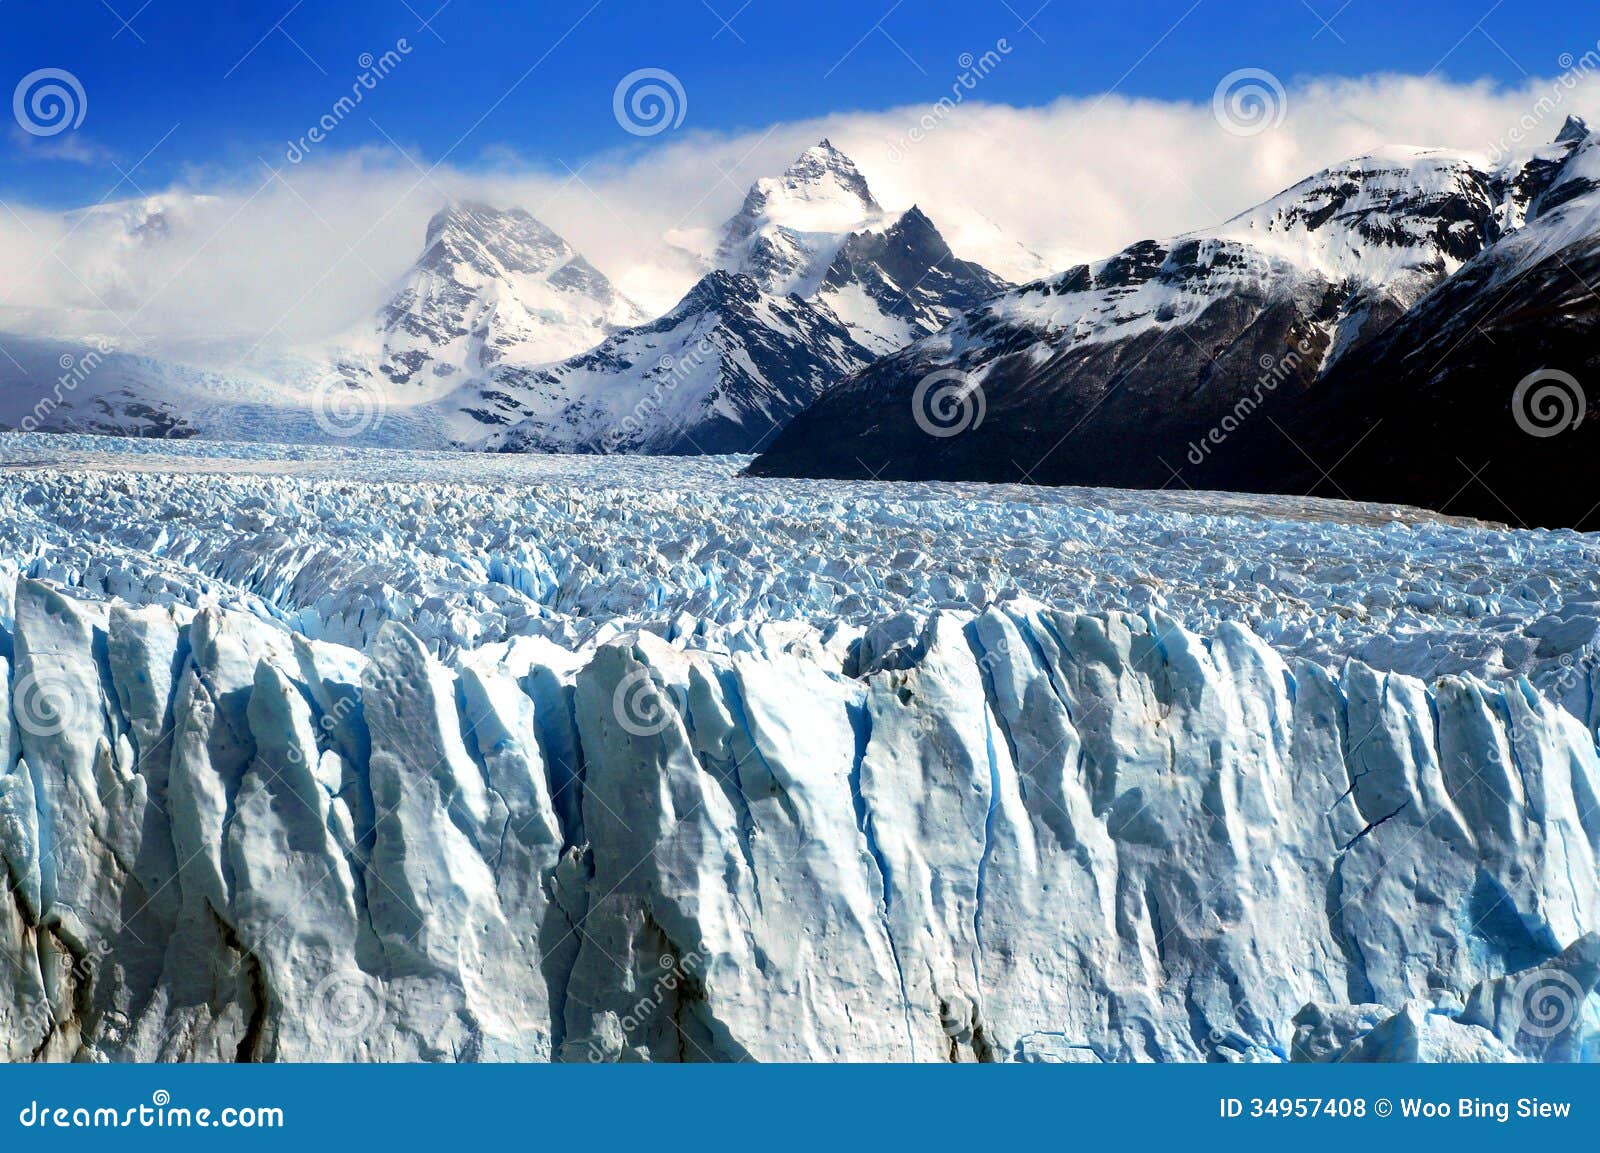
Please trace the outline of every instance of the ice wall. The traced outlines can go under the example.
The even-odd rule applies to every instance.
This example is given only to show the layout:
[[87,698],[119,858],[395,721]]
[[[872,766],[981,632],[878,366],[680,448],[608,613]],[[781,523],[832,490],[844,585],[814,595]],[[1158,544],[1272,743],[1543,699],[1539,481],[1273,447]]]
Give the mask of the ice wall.
[[0,657],[9,714],[0,720],[0,840],[8,881],[0,922],[0,1053],[18,1059],[386,1060],[993,1060],[1582,1059],[1600,1056],[1600,765],[1590,730],[1521,680],[1423,682],[1350,663],[1336,675],[1284,659],[1242,627],[1199,638],[1160,615],[1077,615],[1028,606],[886,623],[845,651],[789,631],[746,635],[741,653],[687,648],[642,632],[579,654],[528,638],[464,652],[447,668],[392,622],[364,655],[241,614],[84,602],[24,579]]

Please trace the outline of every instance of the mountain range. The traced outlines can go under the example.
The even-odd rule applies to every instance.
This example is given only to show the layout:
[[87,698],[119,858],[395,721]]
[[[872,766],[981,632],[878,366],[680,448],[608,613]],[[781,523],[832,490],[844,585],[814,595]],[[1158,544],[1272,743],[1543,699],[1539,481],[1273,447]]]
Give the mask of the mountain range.
[[[1585,420],[1600,270],[1600,139],[1572,117],[1549,144],[1496,160],[1467,152],[1394,146],[1330,167],[1218,226],[1167,239],[1139,241],[1111,257],[1017,287],[955,252],[922,210],[886,211],[853,161],[826,139],[804,151],[782,175],[758,179],[720,233],[701,279],[664,315],[652,318],[557,234],[520,208],[450,203],[429,221],[420,254],[378,311],[326,347],[301,354],[187,358],[113,346],[83,357],[80,342],[7,335],[0,373],[0,422],[15,427],[141,435],[328,441],[513,452],[760,453],[749,471],[764,476],[946,479],[1302,493],[1414,504],[1516,523],[1584,526],[1596,514],[1586,484],[1596,425]],[[183,227],[183,204],[157,200],[116,215],[130,251]]]
[[[56,382],[78,343],[26,337],[16,362],[0,369],[0,421],[13,427],[139,435],[325,440],[500,451],[734,453],[755,451],[830,386],[1009,286],[1002,278],[954,255],[932,221],[916,206],[896,215],[881,208],[853,162],[826,140],[806,150],[780,177],[759,179],[723,231],[711,268],[665,315],[652,319],[554,231],[523,210],[469,202],[449,204],[429,221],[420,254],[377,313],[322,349],[275,361],[258,352],[201,363],[110,348],[64,390]],[[165,231],[173,208],[162,200],[118,209],[126,238]]]
[[1596,425],[1584,422],[1583,378],[1594,373],[1600,257],[1600,139],[1570,118],[1553,143],[1500,162],[1443,150],[1393,147],[1327,169],[1218,227],[1163,241],[1140,241],[1111,258],[1005,292],[834,387],[788,427],[750,469],[755,475],[987,480],[1145,488],[1181,487],[1319,495],[1407,503],[1526,525],[1592,525],[1597,497],[1589,491]]

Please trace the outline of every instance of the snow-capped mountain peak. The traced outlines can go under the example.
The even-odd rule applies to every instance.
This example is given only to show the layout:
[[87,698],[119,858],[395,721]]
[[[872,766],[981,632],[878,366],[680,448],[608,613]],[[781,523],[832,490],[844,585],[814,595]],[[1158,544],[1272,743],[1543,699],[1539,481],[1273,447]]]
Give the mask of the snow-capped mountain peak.
[[465,201],[445,207],[429,221],[424,250],[381,313],[379,324],[383,352],[380,371],[396,384],[423,383],[428,375],[447,385],[503,361],[530,364],[548,363],[590,348],[618,328],[643,320],[643,313],[562,238],[521,208],[502,209]]
[[1575,115],[1567,116],[1567,118],[1555,139],[1556,144],[1573,143],[1580,143],[1589,136],[1591,130],[1584,119]]
[[746,200],[758,199],[769,219],[805,231],[822,231],[881,214],[882,210],[855,163],[826,138],[806,150],[779,177],[759,179]]
[[[1391,147],[1330,167],[1218,227],[1162,241],[1145,240],[1108,259],[997,296],[843,383],[789,425],[751,470],[760,475],[881,475],[954,478],[1144,487],[1170,483],[1177,460],[1197,469],[1213,464],[1200,441],[1272,396],[1282,406],[1311,391],[1354,349],[1373,342],[1442,284],[1478,266],[1486,252],[1537,260],[1600,228],[1589,215],[1589,190],[1600,186],[1600,137],[1541,146],[1504,160],[1434,149]],[[963,406],[971,426],[934,444],[909,414],[919,402],[917,387],[939,370],[981,382],[982,401]],[[1369,404],[1324,415],[1324,424],[1347,428],[1354,414],[1376,410]],[[1207,487],[1240,487],[1236,481],[1204,479]],[[1373,371],[1376,382],[1397,375]]]
[[759,179],[750,190],[740,211],[728,222],[717,255],[717,267],[751,277],[765,291],[780,295],[793,293],[830,309],[864,347],[881,356],[938,329],[956,314],[1003,290],[1008,284],[980,266],[955,257],[931,220],[916,205],[900,216],[884,210],[850,158],[825,139],[804,152],[780,177]]
[[1444,150],[1394,146],[1327,168],[1212,231],[1212,235],[1245,243],[1305,271],[1334,281],[1381,287],[1405,306],[1507,232],[1521,225],[1528,200],[1514,178],[1522,163],[1494,166],[1475,156]]
[[851,233],[883,224],[886,216],[855,164],[827,140],[805,150],[780,177],[761,177],[750,189],[739,211],[728,221],[715,257],[716,267],[751,276],[768,291],[811,296],[842,241]]
[[828,267],[816,297],[846,324],[857,341],[882,356],[943,327],[956,315],[1009,288],[1007,282],[977,264],[957,258],[928,215],[914,205],[885,230],[855,232],[842,243]]

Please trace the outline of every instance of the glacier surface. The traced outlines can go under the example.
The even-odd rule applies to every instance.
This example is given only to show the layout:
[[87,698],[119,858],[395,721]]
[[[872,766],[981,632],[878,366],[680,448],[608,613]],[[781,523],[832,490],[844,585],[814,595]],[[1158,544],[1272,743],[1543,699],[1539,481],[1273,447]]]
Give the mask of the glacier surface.
[[8,887],[0,914],[0,1043],[9,1060],[1585,1060],[1600,1055],[1600,772],[1593,709],[1597,541],[1437,520],[1408,510],[1214,494],[745,480],[735,459],[500,458],[0,436],[0,841]]

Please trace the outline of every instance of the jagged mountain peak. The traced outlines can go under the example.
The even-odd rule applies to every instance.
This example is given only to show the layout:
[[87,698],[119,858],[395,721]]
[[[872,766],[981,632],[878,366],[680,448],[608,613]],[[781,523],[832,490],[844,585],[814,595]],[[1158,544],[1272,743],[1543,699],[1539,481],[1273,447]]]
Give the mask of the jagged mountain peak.
[[1555,138],[1555,143],[1580,143],[1588,137],[1591,130],[1584,119],[1575,115],[1569,115]]
[[808,199],[823,197],[853,201],[864,213],[881,211],[863,175],[849,157],[825,138],[818,144],[806,149],[786,170],[778,182],[758,181],[757,188],[762,188],[770,194],[774,183],[791,195],[801,195]]
[[688,311],[709,307],[726,301],[751,301],[761,296],[761,288],[754,279],[744,274],[718,269],[709,272],[698,281],[680,301],[665,315],[670,316],[680,315]]
[[423,383],[431,378],[445,388],[501,364],[547,364],[594,346],[616,329],[642,320],[642,313],[563,238],[521,207],[498,207],[466,199],[445,205],[429,220],[423,252],[379,315],[382,350],[379,371],[395,384]]
[[877,354],[888,353],[939,328],[957,313],[1006,288],[1006,282],[976,264],[957,259],[931,219],[917,205],[897,216],[881,208],[854,162],[826,139],[805,150],[780,177],[760,179],[751,189],[739,213],[729,221],[717,257],[718,267],[750,276],[762,291],[778,295],[794,294],[827,307],[861,344]]
[[929,217],[914,205],[885,229],[853,232],[839,247],[828,267],[815,297],[841,319],[857,341],[881,356],[942,328],[952,317],[1006,290],[1008,283],[979,265],[957,257]]
[[1239,241],[1281,261],[1334,282],[1351,282],[1380,288],[1406,307],[1444,276],[1449,275],[1508,232],[1521,226],[1527,207],[1555,171],[1545,160],[1522,155],[1494,165],[1481,156],[1447,149],[1389,146],[1326,168],[1215,229],[1200,233]]
[[[567,241],[520,206],[500,207],[469,200],[450,203],[439,210],[429,221],[425,237],[425,251],[419,263],[426,263],[441,256],[492,265],[513,273],[533,273],[557,267],[575,259],[582,261]],[[485,267],[484,272],[491,274],[498,270]]]
[[750,188],[738,212],[727,222],[714,260],[717,267],[749,274],[768,292],[811,294],[845,235],[884,223],[885,213],[852,160],[826,140],[805,150],[779,177],[761,177]]
[[[1347,355],[1377,338],[1436,287],[1491,252],[1514,255],[1527,218],[1576,201],[1548,226],[1526,230],[1533,258],[1577,235],[1594,232],[1587,193],[1600,185],[1600,136],[1581,144],[1544,147],[1493,164],[1480,155],[1395,146],[1331,166],[1218,227],[1166,240],[1141,242],[1112,257],[992,298],[844,382],[789,425],[752,470],[759,475],[862,475],[886,466],[897,476],[1147,487],[1169,483],[1178,462],[1213,468],[1215,459],[1196,447],[1240,402],[1294,404]],[[940,368],[981,378],[987,420],[933,444],[916,422],[906,419],[920,382]]]

